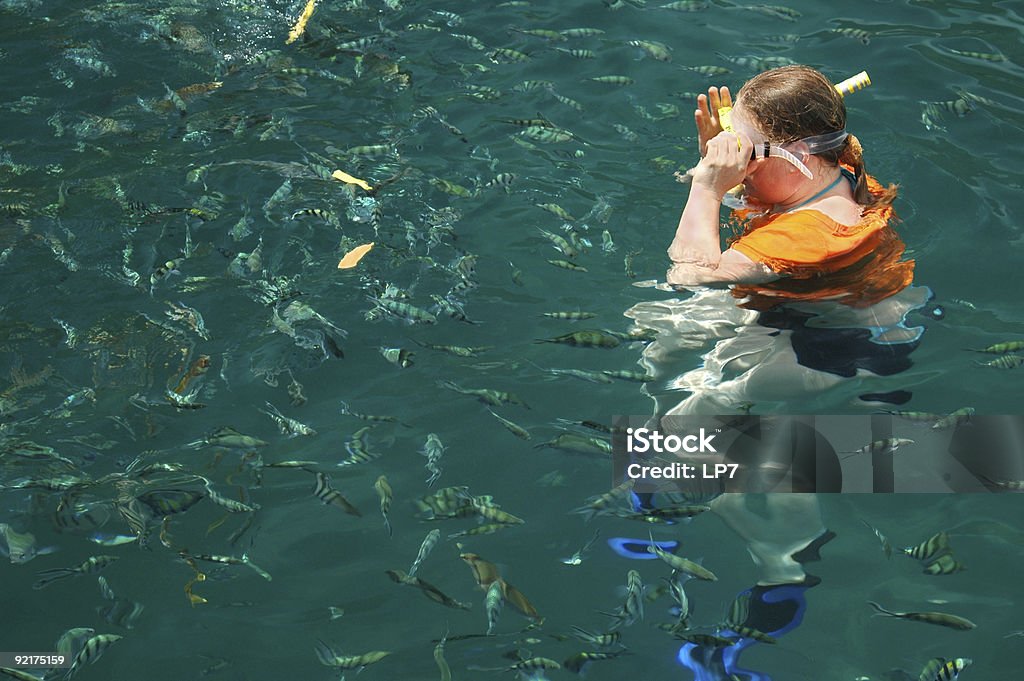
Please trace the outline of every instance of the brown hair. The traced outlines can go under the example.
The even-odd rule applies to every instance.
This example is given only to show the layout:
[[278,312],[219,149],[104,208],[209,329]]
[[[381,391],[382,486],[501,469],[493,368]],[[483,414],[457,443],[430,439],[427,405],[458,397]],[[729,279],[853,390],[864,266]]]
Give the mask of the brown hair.
[[[763,72],[746,82],[736,96],[745,110],[750,112],[757,125],[769,140],[782,144],[842,130],[846,127],[846,110],[843,98],[825,76],[813,68],[800,65],[789,65]],[[842,163],[853,168],[857,180],[854,196],[858,204],[872,206],[889,206],[896,196],[897,185],[889,185],[879,194],[872,194],[868,189],[861,144],[851,133],[841,147],[815,154],[832,165]]]

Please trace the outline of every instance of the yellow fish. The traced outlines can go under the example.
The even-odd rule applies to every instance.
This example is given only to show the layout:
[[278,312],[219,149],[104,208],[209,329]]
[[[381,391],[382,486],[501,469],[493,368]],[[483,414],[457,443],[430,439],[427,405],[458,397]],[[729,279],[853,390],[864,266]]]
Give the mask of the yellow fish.
[[365,181],[354,177],[340,170],[336,170],[332,173],[332,177],[346,183],[357,185],[367,191],[373,191],[373,187]]
[[300,37],[304,32],[306,24],[313,14],[317,0],[308,0],[308,1],[302,13],[295,24],[290,31],[286,44],[290,44]]
[[360,261],[374,246],[374,242],[358,246],[345,254],[338,264],[337,269],[350,269],[355,267]]

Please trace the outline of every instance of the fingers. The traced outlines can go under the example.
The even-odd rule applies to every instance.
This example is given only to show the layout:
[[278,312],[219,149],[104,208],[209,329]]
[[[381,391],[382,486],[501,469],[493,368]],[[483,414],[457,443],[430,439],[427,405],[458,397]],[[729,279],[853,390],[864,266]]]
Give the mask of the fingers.
[[713,86],[708,89],[707,94],[698,94],[697,99],[697,107],[694,113],[694,120],[698,134],[701,156],[706,155],[708,141],[713,138],[722,131],[721,125],[718,115],[719,108],[726,106],[732,106],[731,94],[728,88],[724,86],[720,88]]
[[698,110],[708,114],[712,113],[712,109],[709,109],[708,102],[708,96],[702,93],[697,96],[697,100]]
[[[732,132],[722,131],[709,141],[708,146],[709,154],[713,147],[717,152],[734,152],[739,153],[743,143],[737,134]],[[748,138],[748,153],[752,145]]]
[[728,133],[721,133],[710,140],[707,144],[705,160],[712,164],[716,164],[721,160],[723,149],[728,143],[723,141],[723,135]]
[[718,109],[722,106],[718,87],[710,86],[708,92],[708,97],[712,111],[717,114]]
[[723,131],[708,142],[705,157],[708,162],[715,165],[728,166],[741,170],[747,167],[753,147],[753,143],[748,136]]
[[[697,99],[698,106],[695,112],[695,119],[699,133],[704,134],[709,130],[715,121],[715,110],[710,109],[708,105],[708,100],[705,94],[700,94]],[[710,135],[705,136],[710,137]]]
[[753,149],[753,141],[747,136],[742,134],[738,134],[739,143],[738,148],[738,153],[742,160],[745,162],[749,160]]

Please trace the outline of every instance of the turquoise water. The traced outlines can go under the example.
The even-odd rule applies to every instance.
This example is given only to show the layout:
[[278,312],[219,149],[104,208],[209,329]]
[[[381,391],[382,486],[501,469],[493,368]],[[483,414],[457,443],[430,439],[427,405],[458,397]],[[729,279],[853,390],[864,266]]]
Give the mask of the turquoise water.
[[[946,413],[970,405],[982,414],[1014,412],[1018,389],[1015,373],[979,367],[970,349],[1016,339],[1024,332],[1016,286],[1020,173],[1010,152],[1021,128],[1021,19],[1013,3],[793,3],[794,16],[715,3],[693,12],[585,1],[501,7],[496,3],[327,3],[315,11],[303,40],[284,45],[299,3],[50,4],[0,0],[0,276],[0,375],[2,430],[0,521],[58,551],[19,565],[1,561],[2,651],[46,651],[71,626],[124,636],[80,678],[332,678],[313,653],[318,638],[350,656],[378,649],[392,654],[360,674],[365,679],[437,679],[433,640],[486,631],[483,597],[459,552],[473,552],[496,564],[546,619],[538,630],[506,604],[494,637],[450,640],[444,650],[454,679],[489,678],[519,655],[563,659],[590,646],[559,639],[574,625],[602,631],[633,568],[652,589],[667,573],[658,562],[626,561],[603,544],[611,536],[645,537],[650,525],[603,516],[588,524],[568,512],[609,487],[607,458],[536,447],[566,428],[555,419],[608,423],[614,414],[651,414],[651,394],[682,400],[671,378],[700,366],[715,339],[707,337],[674,354],[653,383],[591,383],[542,369],[640,370],[641,341],[608,349],[534,343],[587,328],[627,333],[632,305],[677,297],[632,283],[664,278],[667,248],[687,193],[671,174],[696,162],[692,96],[712,84],[739,85],[755,71],[725,58],[778,56],[817,67],[836,81],[867,68],[874,85],[848,98],[849,129],[860,137],[872,175],[900,185],[900,233],[917,265],[915,283],[933,289],[946,317],[913,319],[927,328],[909,370],[883,380],[884,390],[911,390],[906,409]],[[894,667],[916,675],[930,657],[973,657],[962,678],[1005,678],[1021,661],[1019,598],[1012,600],[1021,533],[978,522],[1020,524],[1013,496],[821,497],[824,525],[838,535],[808,571],[820,577],[799,630],[743,653],[743,666],[783,679],[882,679]],[[155,518],[148,549],[90,544],[91,526],[57,532],[53,520],[60,492],[12,488],[32,478],[120,473],[135,459],[182,466],[129,490],[109,482],[83,488],[73,501],[110,516],[99,532],[129,532],[110,504],[122,494],[158,489],[204,489],[189,472],[207,477],[218,494],[260,504],[248,531],[233,545],[228,538],[247,521],[206,500],[169,520],[166,549]],[[720,581],[686,584],[697,625],[718,624],[734,596],[759,578],[741,540],[715,515],[654,532],[683,542],[679,555],[702,557]],[[680,644],[654,625],[671,620],[666,597],[648,605],[645,619],[621,630],[629,655],[592,664],[587,678],[690,678],[673,659]],[[421,521],[411,500],[459,484],[527,522],[490,535],[447,538],[477,525],[473,519]],[[312,460],[363,513],[359,519],[318,503],[309,471],[256,469],[238,450],[185,446],[226,425],[263,440],[262,461]],[[131,630],[103,620],[95,574],[32,590],[38,570],[72,566],[101,553],[121,558],[101,573],[116,594],[146,606]],[[905,547],[947,528],[967,572],[933,578],[901,555],[888,563],[862,518]],[[437,526],[443,537],[418,574],[471,609],[448,609],[386,578],[385,569],[408,569],[425,534]],[[828,392],[787,397],[752,413],[868,413],[848,382]],[[979,624],[968,633],[870,616],[869,598],[897,610],[949,610]],[[176,555],[185,546],[192,554],[250,555],[274,580],[241,566],[196,563],[208,578],[192,588],[209,602],[191,607],[183,589],[196,573]],[[438,387],[440,381],[513,393],[527,404],[493,407],[533,436],[519,441],[474,398]],[[376,460],[340,469],[346,441],[367,423],[342,412],[342,401],[357,413],[396,416],[366,434]],[[549,202],[570,213],[584,272],[553,267],[547,260],[567,260],[537,229],[568,236]],[[414,324],[380,312],[371,301],[390,287],[414,307],[435,310],[437,324]],[[543,118],[573,134],[567,141],[543,143],[502,119]],[[421,447],[432,432],[444,443],[440,481],[428,489]],[[165,399],[202,355],[210,367],[180,389],[206,408],[174,409]],[[268,402],[318,434],[288,437],[262,412]],[[558,42],[512,30],[560,30],[588,26],[605,33]],[[373,482],[384,473],[395,493],[387,536]],[[382,188],[372,196],[324,176],[337,168]],[[650,58],[629,40],[658,41],[672,48],[670,63]],[[349,249],[373,241],[376,247],[352,270],[335,267]],[[450,297],[476,325],[446,317],[430,296]],[[602,538],[578,567],[561,564],[597,530]],[[474,357],[454,356],[421,344],[489,347]],[[50,448],[70,462],[26,457],[26,441]],[[540,316],[553,311],[587,311],[597,317],[576,323]],[[407,369],[388,362],[380,347],[414,352]],[[922,103],[969,101],[963,117]],[[702,64],[732,69],[714,80],[686,68]],[[525,62],[489,57],[497,47],[524,52]],[[588,80],[622,74],[636,81],[623,87]],[[388,145],[378,157],[345,151],[365,145]],[[508,190],[485,184],[504,172],[516,175]],[[869,45],[831,29],[868,30]],[[175,104],[167,91],[216,82],[187,93]],[[363,50],[337,47],[369,36],[378,38]],[[576,58],[556,48],[593,50],[593,59]],[[179,317],[199,312],[206,333]],[[161,265],[178,258],[175,275],[160,277]],[[616,248],[601,248],[606,229]]]

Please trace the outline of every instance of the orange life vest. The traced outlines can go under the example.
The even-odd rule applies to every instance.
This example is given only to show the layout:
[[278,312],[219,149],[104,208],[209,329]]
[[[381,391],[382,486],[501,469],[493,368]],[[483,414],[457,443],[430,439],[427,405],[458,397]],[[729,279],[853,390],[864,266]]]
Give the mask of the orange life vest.
[[[890,223],[896,219],[891,205],[865,208],[859,222],[853,226],[840,224],[820,211],[805,209],[793,212],[750,217],[751,211],[735,211],[734,216],[744,230],[731,240],[730,247],[757,262],[762,263],[781,276],[780,280],[758,285],[741,284],[733,287],[733,296],[750,299],[740,305],[749,309],[764,310],[792,301],[834,300],[857,308],[867,307],[901,291],[913,282],[914,260],[901,260],[905,246]],[[867,176],[868,187],[872,194],[879,194],[882,188],[874,178]]]

